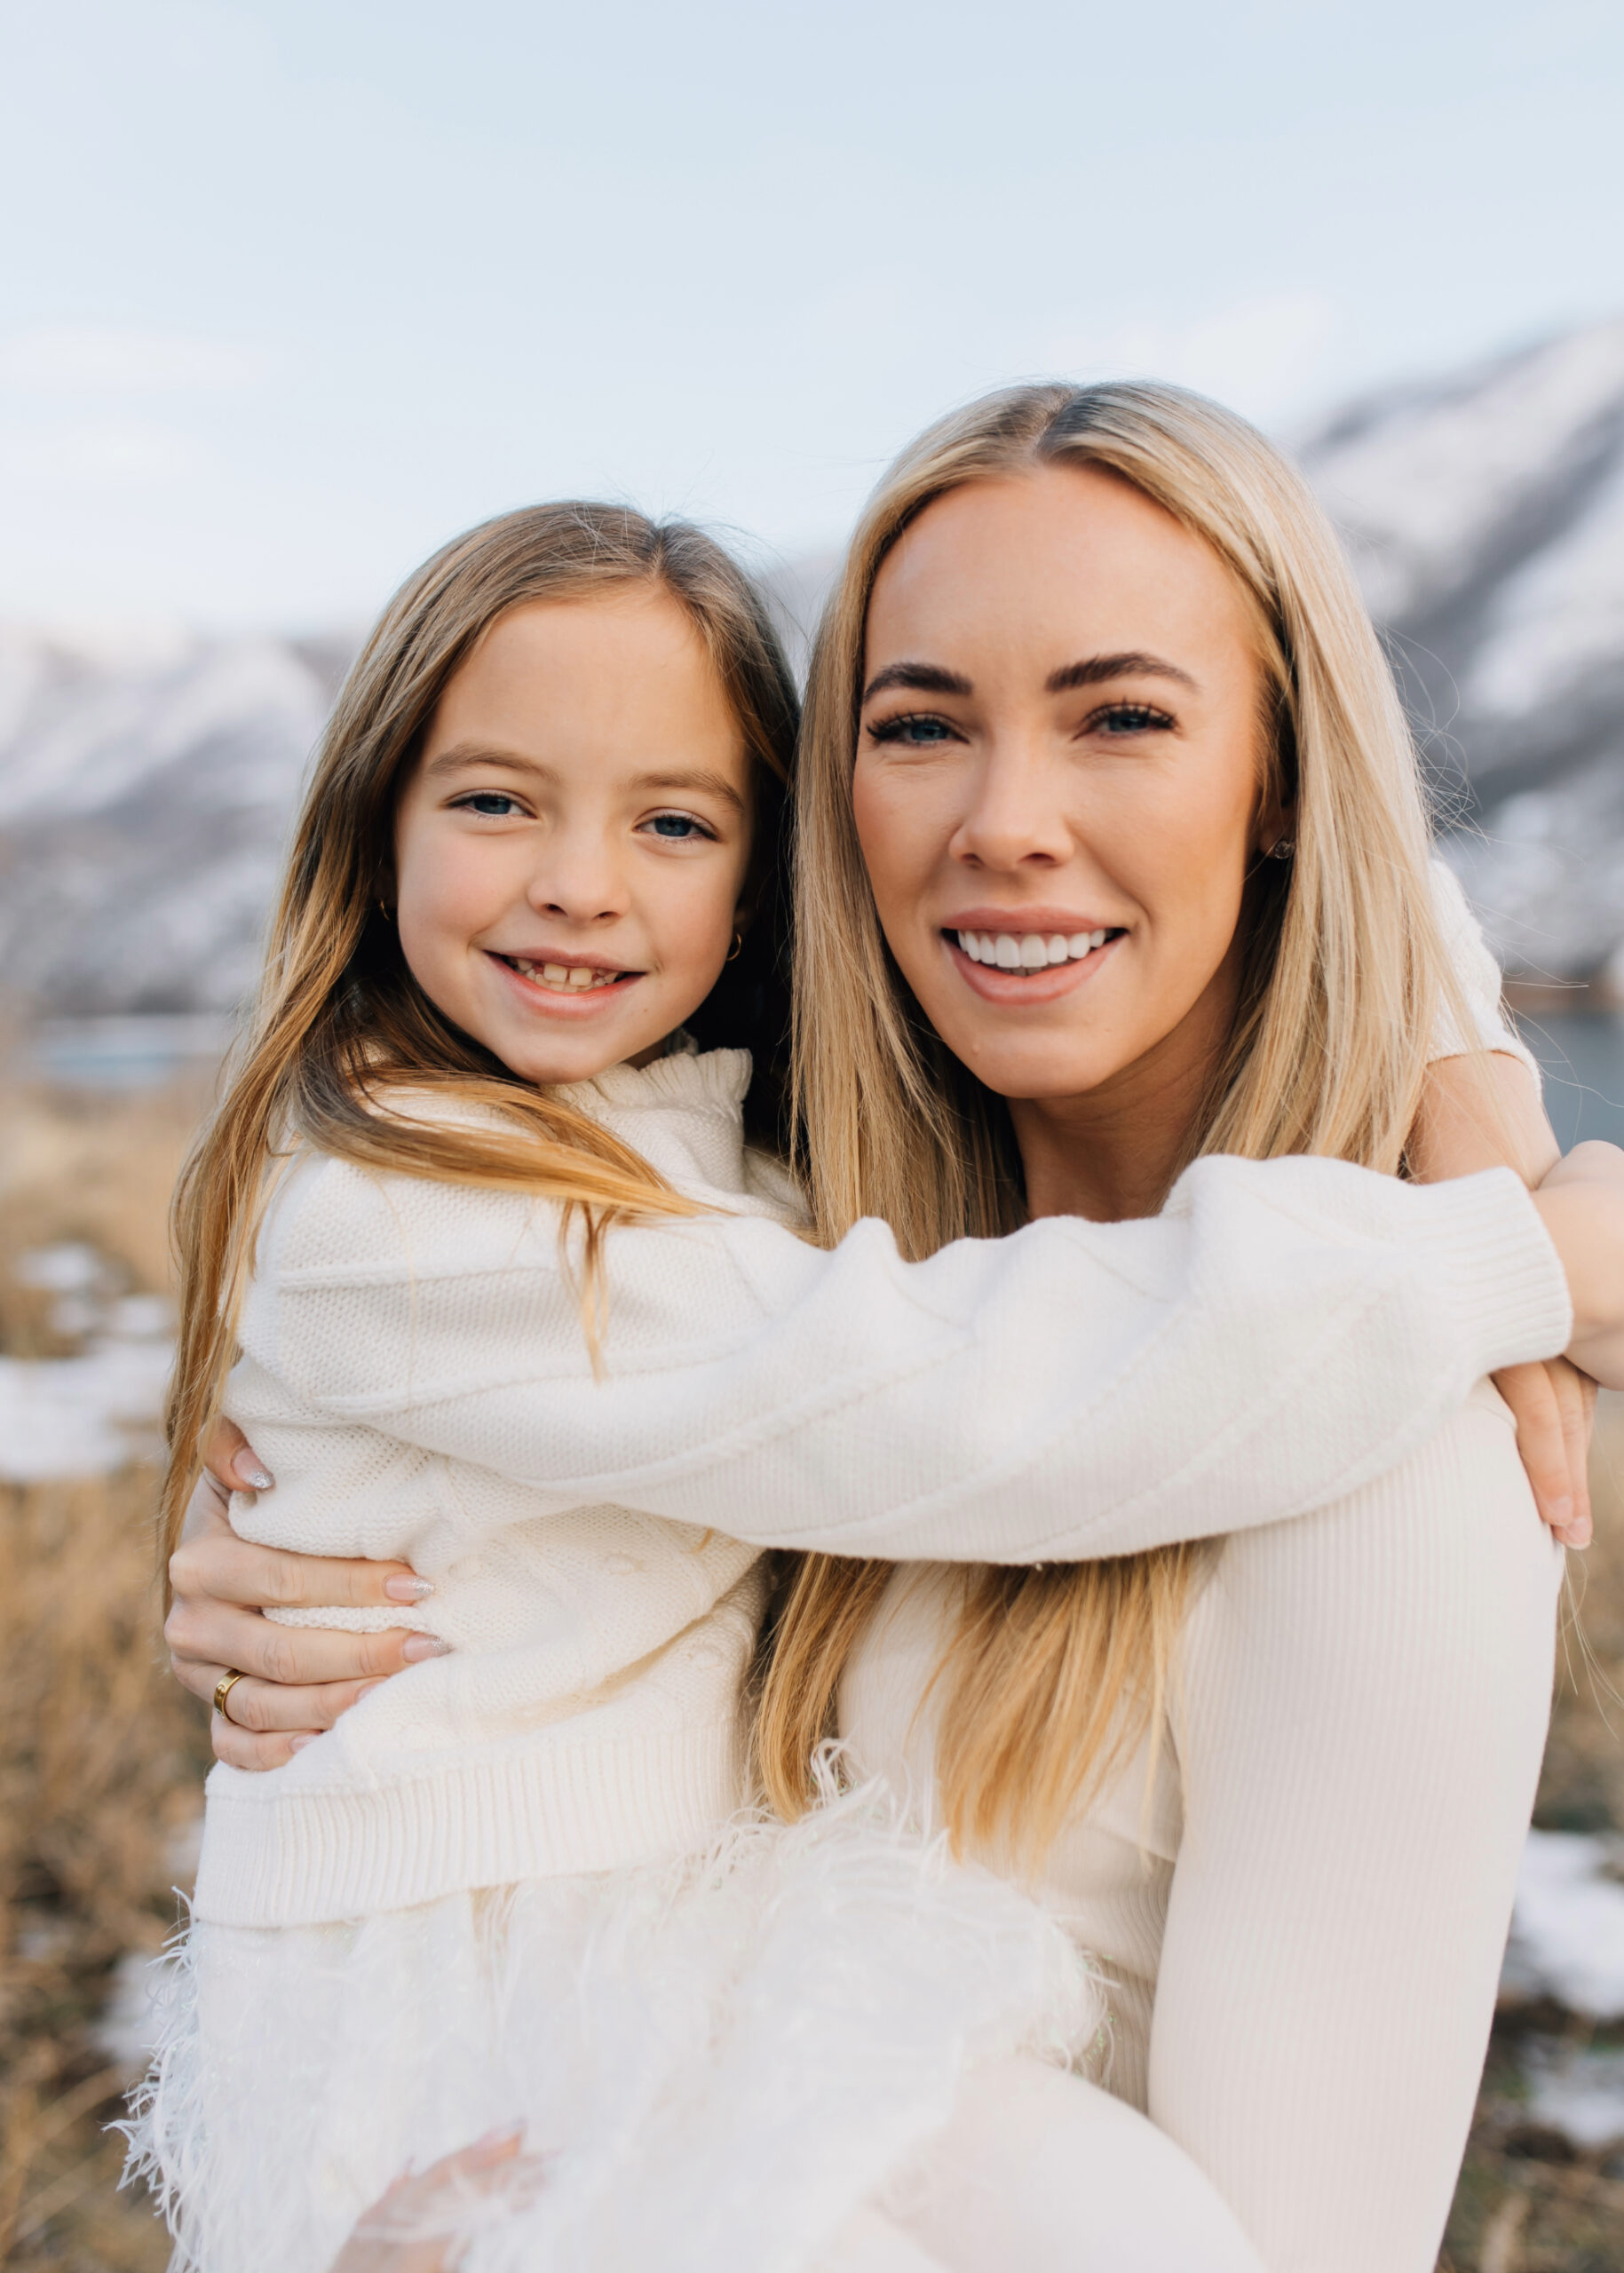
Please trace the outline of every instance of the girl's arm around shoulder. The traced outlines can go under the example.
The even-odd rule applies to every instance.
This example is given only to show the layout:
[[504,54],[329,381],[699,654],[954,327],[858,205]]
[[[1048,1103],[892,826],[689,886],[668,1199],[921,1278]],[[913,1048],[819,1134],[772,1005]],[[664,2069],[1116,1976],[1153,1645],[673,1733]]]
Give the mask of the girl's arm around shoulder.
[[606,1239],[606,1320],[595,1377],[576,1277],[547,1218],[464,1239],[464,1193],[448,1232],[432,1185],[404,1202],[392,1177],[382,1201],[416,1213],[384,1259],[353,1237],[344,1253],[285,1248],[275,1289],[282,1376],[318,1409],[526,1483],[546,1506],[614,1501],[767,1544],[857,1554],[1015,1563],[1114,1555],[1300,1513],[1402,1459],[1494,1366],[1563,1347],[1570,1321],[1561,1272],[1525,1192],[1506,1170],[1425,1191],[1328,1160],[1206,1160],[1187,1171],[1161,1217],[1112,1225],[1050,1218],[1002,1241],[960,1241],[923,1263],[904,1263],[884,1226],[867,1222],[828,1254],[764,1219],[717,1216],[614,1227]]

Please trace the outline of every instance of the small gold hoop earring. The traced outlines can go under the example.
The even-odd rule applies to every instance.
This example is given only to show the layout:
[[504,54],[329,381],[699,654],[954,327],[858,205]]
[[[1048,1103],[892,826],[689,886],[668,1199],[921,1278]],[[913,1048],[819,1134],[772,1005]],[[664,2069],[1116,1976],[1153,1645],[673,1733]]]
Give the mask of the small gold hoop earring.
[[380,898],[376,903],[378,911],[386,923],[392,922],[392,913],[384,900]]
[[733,944],[725,961],[730,963],[737,959],[741,952],[743,941],[743,934],[741,929],[736,929],[733,937]]

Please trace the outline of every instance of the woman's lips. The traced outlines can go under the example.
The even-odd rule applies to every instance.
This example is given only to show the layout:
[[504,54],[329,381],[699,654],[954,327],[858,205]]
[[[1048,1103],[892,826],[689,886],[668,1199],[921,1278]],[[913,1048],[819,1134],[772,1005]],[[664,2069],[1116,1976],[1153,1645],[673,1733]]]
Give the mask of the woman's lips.
[[[951,961],[970,988],[986,1001],[1005,1006],[1046,1004],[1067,994],[1090,979],[1111,956],[1127,932],[1106,928],[1102,942],[1090,945],[1081,957],[1068,952],[1074,935],[1054,935],[1067,939],[1067,960],[1012,968],[975,959],[959,943],[958,931],[942,934]],[[1013,936],[1036,938],[1046,935],[1028,934]]]

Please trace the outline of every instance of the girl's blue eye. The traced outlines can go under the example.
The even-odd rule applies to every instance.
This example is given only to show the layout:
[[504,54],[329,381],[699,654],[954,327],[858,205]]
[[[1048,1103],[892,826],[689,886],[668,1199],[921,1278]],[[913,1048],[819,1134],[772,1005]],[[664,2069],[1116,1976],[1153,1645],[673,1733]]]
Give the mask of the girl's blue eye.
[[458,802],[462,809],[479,813],[481,817],[507,818],[519,810],[517,801],[506,793],[482,792],[471,794]]
[[694,816],[676,812],[654,815],[646,825],[654,833],[669,840],[681,841],[708,837],[710,834]]

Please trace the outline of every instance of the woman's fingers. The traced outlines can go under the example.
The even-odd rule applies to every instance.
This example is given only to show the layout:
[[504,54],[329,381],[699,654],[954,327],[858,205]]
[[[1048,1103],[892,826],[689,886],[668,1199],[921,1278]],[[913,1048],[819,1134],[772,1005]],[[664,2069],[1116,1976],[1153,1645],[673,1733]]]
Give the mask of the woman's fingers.
[[386,1677],[408,1666],[447,1652],[437,1636],[399,1627],[375,1633],[340,1628],[288,1627],[210,1597],[177,1596],[165,1623],[165,1638],[177,1675],[195,1694],[203,1694],[202,1682],[208,1668],[224,1666],[255,1677],[256,1681],[297,1688]]
[[217,1713],[212,1715],[210,1725],[212,1748],[217,1760],[248,1772],[261,1772],[285,1765],[305,1744],[313,1741],[319,1731],[289,1731],[261,1735],[240,1728]]
[[202,1451],[205,1471],[214,1477],[228,1492],[234,1489],[259,1492],[273,1489],[273,1479],[253,1452],[242,1430],[223,1416],[216,1420],[203,1443]]
[[208,1598],[248,1608],[389,1607],[422,1603],[433,1594],[432,1583],[420,1578],[404,1563],[379,1563],[359,1558],[311,1556],[261,1546],[238,1538],[222,1518],[208,1518],[176,1549],[170,1564],[170,1588],[177,1598]]
[[1496,1385],[1511,1411],[1517,1428],[1517,1446],[1541,1515],[1565,1546],[1579,1548],[1589,1545],[1592,1525],[1587,1474],[1589,1406],[1593,1405],[1593,1389],[1587,1393],[1583,1377],[1565,1359],[1507,1367],[1494,1376]]
[[492,2134],[462,2151],[447,2157],[421,2174],[405,2174],[361,2217],[330,2273],[441,2273],[451,2262],[450,2247],[461,2214],[471,2201],[497,2193],[512,2197],[516,2206],[533,2196],[545,2176],[541,2159],[521,2154],[522,2125]]

